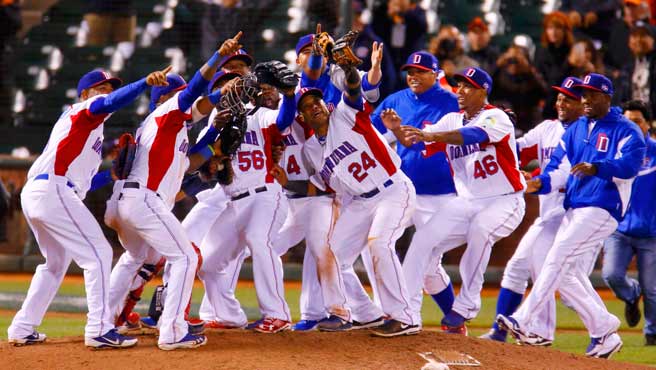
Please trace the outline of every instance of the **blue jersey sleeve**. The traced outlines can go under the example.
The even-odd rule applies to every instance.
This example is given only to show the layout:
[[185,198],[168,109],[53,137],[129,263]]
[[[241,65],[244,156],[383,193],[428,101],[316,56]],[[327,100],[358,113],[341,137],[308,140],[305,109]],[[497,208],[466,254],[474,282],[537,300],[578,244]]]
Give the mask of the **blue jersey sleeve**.
[[607,158],[602,160],[591,162],[596,166],[597,170],[596,176],[603,179],[611,181],[613,178],[628,179],[636,176],[642,164],[645,153],[645,142],[642,134],[634,124],[625,131],[625,137],[621,139],[618,149],[619,153],[612,159]]
[[460,133],[463,138],[463,144],[468,145],[478,143],[483,143],[489,141],[489,136],[484,130],[479,127],[471,126],[467,126],[469,127],[464,127],[459,129]]
[[197,98],[206,90],[208,85],[210,81],[204,78],[198,70],[186,87],[178,96],[178,101],[179,109],[184,112],[188,110],[192,105]]
[[284,131],[293,123],[296,113],[295,101],[294,97],[287,96],[283,96],[283,100],[277,117],[276,124],[280,132]]
[[113,181],[110,170],[107,170],[99,172],[92,178],[90,187],[89,192],[91,192],[101,188],[105,186]]
[[90,104],[89,111],[93,114],[105,114],[112,113],[133,102],[139,95],[145,91],[148,86],[145,78],[142,79],[122,87],[103,97],[97,99]]
[[214,126],[210,124],[207,130],[203,136],[197,140],[196,144],[190,148],[188,154],[190,155],[196,153],[215,142],[217,139],[219,132]]

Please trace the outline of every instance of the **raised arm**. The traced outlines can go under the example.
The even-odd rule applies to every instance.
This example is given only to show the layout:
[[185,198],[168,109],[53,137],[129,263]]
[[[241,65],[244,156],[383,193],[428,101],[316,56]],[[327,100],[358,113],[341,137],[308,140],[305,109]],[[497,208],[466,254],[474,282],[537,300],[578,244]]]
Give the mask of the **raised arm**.
[[91,103],[89,110],[92,114],[107,114],[112,113],[131,103],[150,86],[165,86],[169,84],[166,81],[166,74],[173,68],[170,66],[161,71],[156,71],[151,73],[146,77],[122,87],[112,92],[106,96],[98,98]]

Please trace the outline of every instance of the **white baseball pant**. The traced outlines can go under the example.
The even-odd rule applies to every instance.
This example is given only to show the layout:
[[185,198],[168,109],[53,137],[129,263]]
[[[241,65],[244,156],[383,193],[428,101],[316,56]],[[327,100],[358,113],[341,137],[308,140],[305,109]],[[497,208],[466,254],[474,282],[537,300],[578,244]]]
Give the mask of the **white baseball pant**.
[[590,262],[598,250],[601,242],[617,228],[617,222],[606,210],[595,207],[568,209],[557,233],[553,246],[547,255],[542,269],[535,282],[531,291],[516,313],[511,315],[528,331],[547,338],[549,334],[540,323],[540,318],[533,314],[542,310],[554,296],[556,289],[578,314],[592,337],[600,337],[617,329],[620,324],[620,320],[609,312],[592,286],[588,277]]
[[[122,244],[126,250],[114,267],[110,295],[112,303],[122,305],[129,291],[132,279],[124,278],[136,274],[151,253],[150,248],[154,249],[166,258],[169,274],[163,312],[159,322],[160,333],[158,343],[173,343],[182,339],[188,332],[188,326],[185,320],[185,310],[190,299],[197,266],[198,258],[182,226],[159,195],[152,191],[144,188],[137,189],[127,188],[120,190],[117,205],[117,217],[115,222]],[[120,312],[119,308],[113,307],[111,312]]]
[[350,307],[355,307],[345,289],[344,281],[353,271],[353,264],[363,248],[368,248],[372,256],[376,281],[383,311],[391,318],[407,324],[415,324],[419,322],[419,314],[411,312],[409,304],[409,296],[405,284],[403,272],[395,250],[395,243],[409,223],[415,210],[416,200],[415,190],[411,182],[402,173],[392,177],[394,183],[371,198],[356,197],[344,207],[329,238],[329,246],[335,257],[336,266],[320,266],[319,276],[323,286],[325,277],[337,276],[338,284],[331,284],[328,288],[327,301],[330,313],[348,320],[352,319]]
[[13,339],[23,338],[33,333],[34,329],[40,325],[47,310],[55,296],[70,264],[73,259],[83,270],[88,309],[85,337],[95,337],[103,335],[114,327],[109,308],[109,279],[112,257],[112,250],[94,217],[71,187],[67,186],[67,178],[50,175],[50,180],[29,180],[21,194],[21,205],[29,226],[33,232],[45,262],[37,267],[24,301],[8,329],[8,338]]
[[222,271],[228,268],[230,262],[239,258],[247,245],[253,259],[253,270],[256,292],[262,316],[291,321],[289,309],[284,296],[282,261],[274,248],[273,243],[285,219],[287,211],[287,201],[280,189],[274,185],[267,185],[268,191],[256,193],[251,189],[251,195],[244,198],[229,202],[226,209],[213,224],[200,247],[204,261],[198,274],[204,284],[208,300],[213,307],[220,305],[223,298],[221,291],[225,288],[220,281]]
[[481,199],[468,199],[457,197],[451,199],[423,226],[418,229],[406,255],[403,267],[407,282],[408,290],[412,295],[411,303],[413,312],[417,314],[421,311],[422,297],[422,282],[428,263],[444,253],[466,243],[466,248],[459,265],[462,284],[460,291],[456,298],[452,309],[466,319],[473,319],[478,313],[481,306],[480,294],[484,278],[484,272],[487,267],[492,248],[496,241],[511,234],[521,222],[525,211],[523,192]]

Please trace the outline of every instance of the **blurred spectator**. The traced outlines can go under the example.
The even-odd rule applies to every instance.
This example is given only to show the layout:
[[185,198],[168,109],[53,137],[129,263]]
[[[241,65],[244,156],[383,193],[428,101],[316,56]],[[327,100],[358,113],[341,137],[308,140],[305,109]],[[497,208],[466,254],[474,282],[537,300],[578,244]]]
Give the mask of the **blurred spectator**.
[[468,67],[479,67],[479,63],[465,54],[462,39],[462,35],[458,29],[453,25],[446,24],[440,27],[438,34],[431,39],[428,47],[428,51],[437,57],[441,67],[444,72],[446,78],[453,87],[457,84],[452,79],[455,74]]
[[595,48],[593,43],[588,39],[583,39],[575,42],[571,49],[567,59],[567,66],[566,75],[582,78],[587,74],[592,72],[604,74],[604,68],[601,62],[599,54]]
[[92,46],[103,46],[111,43],[128,42],[134,42],[135,38],[136,20],[136,14],[134,9],[132,0],[89,0],[89,12],[85,14],[84,19],[87,23],[89,28],[87,43]]
[[[414,51],[424,49],[426,42],[426,33],[428,28],[426,14],[425,10],[418,5],[415,0],[388,0],[386,4],[382,4],[374,8],[373,20],[371,25],[375,33],[383,39],[386,47],[390,52],[394,61],[394,65],[395,71],[399,70],[409,55]],[[400,89],[406,87],[404,81],[400,79],[397,82],[397,88]]]
[[201,47],[202,57],[205,59],[209,58],[217,49],[223,41],[234,36],[240,30],[244,32],[239,42],[249,50],[256,48],[260,43],[261,38],[260,35],[263,28],[263,22],[266,17],[272,14],[279,0],[213,0],[213,3],[207,4],[201,22],[201,27],[202,43]]
[[[338,13],[340,8],[340,4],[339,0],[308,0],[307,12],[309,19],[309,25],[315,25],[320,22],[322,26],[322,30],[332,34],[336,31],[338,24]],[[342,36],[340,35],[336,37]]]
[[610,27],[615,17],[616,12],[621,8],[621,3],[617,0],[562,0],[561,6],[560,10],[568,14],[571,26],[577,31],[588,37],[599,40],[603,42],[608,42]]
[[467,56],[478,62],[479,66],[485,70],[491,75],[496,71],[496,62],[500,54],[499,48],[495,45],[490,44],[491,36],[488,26],[480,17],[476,17],[467,25],[467,37],[469,45],[469,50]]
[[[371,70],[371,50],[373,42],[384,42],[379,36],[375,34],[371,26],[362,22],[362,13],[364,9],[363,3],[357,0],[352,2],[353,10],[353,16],[351,29],[359,32],[358,36],[353,46],[354,53],[364,62],[358,69],[366,71]],[[396,83],[398,76],[394,68],[393,59],[386,44],[383,49],[383,57],[382,66],[383,74],[381,84],[379,88],[381,95],[379,101],[381,101],[386,97],[396,90]]]
[[630,100],[640,100],[648,103],[650,110],[655,111],[656,105],[656,59],[654,49],[655,36],[651,27],[646,25],[636,27],[631,30],[628,43],[631,57],[625,59],[624,67],[619,76],[614,83],[615,87],[614,103],[619,103]]
[[610,37],[606,49],[606,53],[604,62],[614,70],[610,72],[616,77],[623,67],[627,56],[630,52],[628,44],[630,29],[637,26],[649,24],[650,14],[649,6],[646,0],[623,0],[623,17],[614,21],[611,27]]
[[[566,77],[568,68],[567,59],[574,41],[573,33],[569,23],[569,19],[565,13],[557,11],[544,16],[540,47],[536,49],[534,65],[542,75],[548,85],[559,85],[562,80]],[[549,89],[548,96],[543,112],[544,118],[555,118],[557,115],[555,109],[555,105],[557,94],[557,90]]]
[[0,178],[0,242],[7,240],[6,227],[6,222],[9,217],[11,200],[11,196],[5,187],[2,180]]
[[16,34],[22,25],[20,7],[17,0],[3,0],[0,6],[0,125],[11,122],[11,115],[12,109],[14,80],[11,66],[12,64],[14,43],[16,39]]
[[517,117],[516,127],[526,132],[541,120],[541,109],[547,94],[548,86],[539,72],[530,64],[528,53],[525,49],[512,44],[497,62],[497,70],[493,78],[494,83],[491,98],[493,104],[509,107],[516,113]]

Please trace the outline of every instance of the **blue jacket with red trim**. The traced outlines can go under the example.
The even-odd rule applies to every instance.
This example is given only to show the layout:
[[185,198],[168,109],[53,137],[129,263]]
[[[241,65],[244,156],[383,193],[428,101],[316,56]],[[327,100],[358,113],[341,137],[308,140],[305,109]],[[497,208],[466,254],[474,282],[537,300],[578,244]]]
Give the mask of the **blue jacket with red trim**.
[[656,237],[656,141],[646,136],[646,154],[641,168],[633,184],[630,205],[623,220],[619,225],[617,230],[622,233],[632,237],[645,238],[652,238]]
[[[554,152],[543,174],[539,176],[542,182],[542,187],[538,193],[545,194],[551,192],[551,182],[550,173],[557,169],[566,158],[572,166],[584,162],[590,163],[596,166],[597,172],[592,176],[579,177],[569,176],[567,180],[564,208],[598,207],[606,210],[618,221],[622,220],[631,192],[629,184],[622,184],[621,179],[631,179],[637,175],[645,154],[645,143],[643,134],[635,124],[624,117],[620,108],[612,107],[607,115],[598,120],[593,121],[584,116],[575,121],[565,132],[559,146]],[[595,125],[590,129],[591,122]]]
[[[383,110],[393,108],[402,119],[402,124],[412,126],[423,129],[425,125],[436,124],[445,114],[459,111],[457,100],[454,94],[443,89],[437,83],[423,94],[416,95],[408,88],[390,95],[380,104],[371,116],[372,124],[384,135],[387,131],[380,117]],[[396,149],[402,161],[401,169],[412,181],[418,195],[438,195],[455,193],[455,188],[450,168],[445,153],[439,152],[430,157],[423,157],[422,150],[426,147],[422,142],[408,147],[397,144]]]

